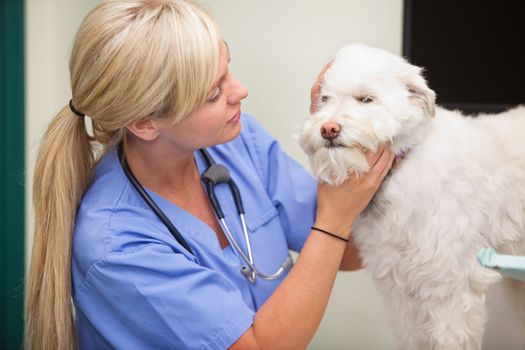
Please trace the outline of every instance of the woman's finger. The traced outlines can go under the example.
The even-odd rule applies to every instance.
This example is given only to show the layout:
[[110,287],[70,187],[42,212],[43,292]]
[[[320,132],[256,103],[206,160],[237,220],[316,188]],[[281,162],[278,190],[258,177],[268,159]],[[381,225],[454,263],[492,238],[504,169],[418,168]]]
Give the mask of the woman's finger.
[[389,172],[393,164],[395,157],[394,153],[390,152],[390,157],[380,176],[380,180],[382,181],[386,176]]
[[385,149],[381,156],[371,171],[371,172],[375,174],[375,175],[379,181],[382,181],[383,179],[388,173],[392,165],[393,159],[394,159],[394,155],[389,149]]
[[322,85],[324,79],[324,75],[325,73],[331,65],[333,61],[334,60],[332,60],[325,65],[320,72],[317,77],[316,80],[311,89],[311,96],[310,113],[312,114],[316,112],[318,108],[318,104],[319,102],[320,96],[319,96]]
[[384,151],[386,146],[382,144],[375,154],[372,150],[367,150],[365,153],[365,155],[370,166],[372,168],[374,167],[380,158]]

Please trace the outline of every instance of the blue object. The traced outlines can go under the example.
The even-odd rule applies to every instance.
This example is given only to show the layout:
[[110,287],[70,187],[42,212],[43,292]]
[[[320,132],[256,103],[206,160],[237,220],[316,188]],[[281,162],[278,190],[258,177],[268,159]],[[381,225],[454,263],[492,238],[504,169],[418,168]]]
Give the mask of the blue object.
[[[84,196],[78,211],[73,241],[72,276],[80,348],[165,349],[212,349],[227,348],[251,326],[256,312],[287,275],[288,270],[275,280],[258,279],[251,284],[239,270],[244,263],[230,245],[222,249],[213,230],[195,217],[147,188],[145,190],[185,238],[193,253],[186,250],[173,236],[129,183],[118,160],[117,152],[114,148],[106,154],[98,164],[90,187]],[[316,198],[316,181],[296,162],[284,154],[276,141],[252,118],[242,114],[242,133],[234,141],[208,149],[216,162],[227,167],[242,195],[247,227],[250,233],[253,253],[258,268],[263,271],[275,271],[289,255],[289,250],[300,251],[310,231],[314,218]],[[236,240],[243,242],[242,225],[228,184],[222,183],[215,186],[217,200]],[[206,162],[196,153],[195,160],[201,174],[207,169]]]
[[478,253],[477,258],[480,264],[486,267],[494,270],[499,272],[503,275],[517,279],[525,282],[525,256],[506,255],[497,253],[493,248],[484,248]]

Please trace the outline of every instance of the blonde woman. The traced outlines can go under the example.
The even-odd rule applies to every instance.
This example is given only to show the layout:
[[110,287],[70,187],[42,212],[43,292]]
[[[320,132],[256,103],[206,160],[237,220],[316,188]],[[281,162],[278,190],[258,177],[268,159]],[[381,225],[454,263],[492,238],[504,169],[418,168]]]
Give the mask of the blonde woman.
[[[72,99],[49,125],[36,164],[34,187],[36,226],[26,304],[26,344],[28,349],[197,349],[266,349],[305,348],[314,334],[325,310],[337,270],[360,268],[360,262],[348,236],[353,220],[368,203],[391,165],[392,156],[388,148],[367,156],[374,170],[359,179],[352,178],[338,187],[319,186],[300,166],[284,154],[275,140],[252,118],[240,112],[241,102],[249,93],[228,71],[229,52],[209,14],[193,2],[181,0],[120,0],[102,2],[85,18],[77,34],[70,61]],[[238,213],[229,183],[211,184],[201,176],[214,166],[206,159],[226,167],[243,201],[243,216]],[[291,267],[288,250],[301,251],[297,262]],[[93,127],[92,136],[86,131],[85,120],[88,116]],[[220,204],[222,214],[216,211],[214,199]],[[320,88],[318,79],[312,94]]]

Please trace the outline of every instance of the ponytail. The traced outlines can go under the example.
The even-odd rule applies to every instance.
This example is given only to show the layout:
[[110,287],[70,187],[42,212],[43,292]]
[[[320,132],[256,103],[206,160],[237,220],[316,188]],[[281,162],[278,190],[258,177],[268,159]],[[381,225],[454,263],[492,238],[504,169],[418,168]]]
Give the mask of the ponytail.
[[94,156],[89,136],[86,131],[83,117],[76,116],[67,105],[52,121],[45,134],[36,162],[33,185],[33,202],[35,213],[35,224],[34,241],[28,283],[26,290],[25,316],[26,324],[26,349],[73,349],[77,348],[72,302],[71,261],[72,239],[76,212],[82,196],[88,185],[94,162]]

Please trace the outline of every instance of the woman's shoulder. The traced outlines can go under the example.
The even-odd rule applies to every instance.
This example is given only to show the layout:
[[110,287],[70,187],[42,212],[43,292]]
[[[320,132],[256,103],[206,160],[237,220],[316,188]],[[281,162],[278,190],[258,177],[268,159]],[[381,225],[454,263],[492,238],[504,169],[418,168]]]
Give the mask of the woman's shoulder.
[[116,210],[122,206],[136,207],[140,208],[145,206],[131,194],[129,182],[122,169],[115,149],[110,149],[99,161],[95,167],[91,181],[81,201],[77,214],[77,225],[82,224],[85,218],[97,212],[97,219],[105,219],[111,217]]
[[[111,254],[117,253],[132,249],[134,245],[139,245],[141,240],[148,240],[148,236],[138,239],[140,230],[146,231],[146,226],[156,225],[155,218],[150,212],[143,201],[135,194],[123,172],[115,151],[111,150],[97,163],[91,183],[83,197],[76,215],[73,242],[73,254],[81,270],[85,271],[93,264]],[[149,237],[150,241],[155,241],[154,237]]]

